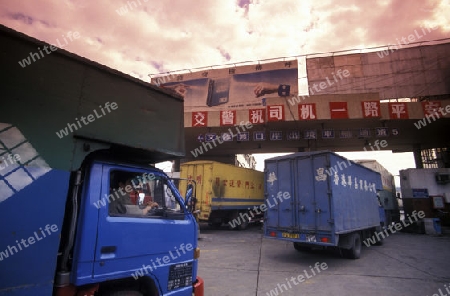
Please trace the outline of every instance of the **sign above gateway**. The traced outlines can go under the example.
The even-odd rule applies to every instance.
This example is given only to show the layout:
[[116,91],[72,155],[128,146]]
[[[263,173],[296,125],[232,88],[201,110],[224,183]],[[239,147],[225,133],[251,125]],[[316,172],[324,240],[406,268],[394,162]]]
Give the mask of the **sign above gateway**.
[[[294,97],[298,95],[298,73],[297,60],[286,61],[234,67],[234,68],[215,69],[183,74],[172,76],[168,79],[162,79],[162,81],[169,81],[160,85],[163,87],[172,89],[176,92],[184,97],[185,103],[185,112],[198,111],[229,110],[237,110],[259,108],[267,106],[267,98],[272,97]],[[160,84],[161,78],[152,78],[152,83]]]
[[[185,119],[187,149],[194,147],[200,142],[210,142],[218,137],[225,142],[216,151],[223,150],[227,153],[260,152],[276,152],[283,149],[315,149],[322,148],[340,151],[362,150],[363,146],[378,138],[389,139],[389,149],[408,152],[414,147],[446,147],[448,143],[448,128],[450,117],[450,85],[448,79],[450,64],[450,43],[427,45],[396,50],[380,56],[379,52],[339,55],[255,64],[156,77],[151,82],[172,89],[182,95],[185,101]],[[250,123],[252,128],[233,137],[227,134],[227,128]],[[306,90],[309,95],[303,95]]]

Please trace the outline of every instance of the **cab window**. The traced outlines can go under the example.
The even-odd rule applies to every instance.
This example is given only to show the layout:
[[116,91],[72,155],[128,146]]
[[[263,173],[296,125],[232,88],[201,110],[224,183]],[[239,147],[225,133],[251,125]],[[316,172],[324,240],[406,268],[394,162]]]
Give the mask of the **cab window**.
[[181,204],[176,199],[169,180],[161,176],[138,172],[129,172],[117,170],[110,171],[109,186],[109,194],[108,198],[109,206],[109,216],[126,216],[150,218],[165,218],[176,217],[176,214],[182,214],[183,212]]

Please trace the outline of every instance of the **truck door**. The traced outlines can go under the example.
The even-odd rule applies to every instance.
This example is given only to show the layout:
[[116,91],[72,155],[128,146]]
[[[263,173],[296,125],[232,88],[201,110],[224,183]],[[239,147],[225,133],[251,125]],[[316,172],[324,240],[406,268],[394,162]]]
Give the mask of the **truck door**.
[[314,184],[313,193],[314,191],[314,197],[315,229],[319,231],[331,231],[331,225],[330,220],[332,219],[331,214],[331,193],[330,182],[332,182],[331,177],[326,173],[324,165],[328,163],[327,158],[329,154],[318,154],[313,156],[313,175],[314,181],[310,184]]
[[[127,273],[130,277],[132,271],[145,266],[152,267],[147,269],[147,273],[155,273],[168,272],[167,267],[177,262],[192,261],[192,253],[186,253],[188,243],[193,247],[196,232],[195,223],[179,201],[175,198],[177,192],[173,184],[168,181],[165,176],[156,172],[128,169],[118,169],[104,164],[102,176],[101,198],[107,197],[107,204],[99,209],[98,224],[93,274],[93,278],[100,279],[122,272]],[[142,201],[149,202],[155,202],[159,205],[147,213],[143,212],[145,205],[138,206]],[[128,195],[138,194],[136,198],[128,198]],[[117,205],[122,202],[122,206]],[[164,263],[160,260],[164,258]]]
[[319,230],[331,230],[331,227],[328,221],[330,218],[330,214],[328,192],[329,177],[325,172],[326,154],[318,154],[312,156],[296,158],[296,190],[297,196],[296,203],[297,221],[301,231],[311,231],[315,232]]
[[[294,198],[293,165],[293,160],[282,160],[280,161],[270,162],[266,163],[265,183],[266,185],[266,204],[268,209],[266,213],[267,217],[266,222],[268,227],[274,227],[280,229],[291,230],[295,230],[295,219]],[[290,198],[285,198],[289,194]]]

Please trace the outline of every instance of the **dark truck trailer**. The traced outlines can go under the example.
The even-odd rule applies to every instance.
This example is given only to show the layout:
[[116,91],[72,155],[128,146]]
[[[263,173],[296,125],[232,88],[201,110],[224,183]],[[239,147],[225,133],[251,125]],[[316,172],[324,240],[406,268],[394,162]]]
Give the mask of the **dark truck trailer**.
[[383,190],[379,192],[380,201],[385,211],[386,221],[387,226],[400,222],[400,213],[396,191],[395,186],[395,180],[393,175],[388,171],[379,163],[375,160],[355,160],[355,162],[375,171],[380,173],[382,180]]
[[[0,26],[0,44],[2,44],[0,82],[2,93],[2,106],[0,110],[0,153],[9,163],[0,172],[0,295],[56,295],[60,296],[93,295],[99,296],[138,295],[153,296],[160,295],[203,296],[203,282],[197,275],[199,251],[197,244],[197,224],[194,216],[187,208],[187,203],[165,173],[150,164],[184,157],[184,105],[181,97],[119,72],[59,49],[22,68],[17,61],[49,45],[4,27]],[[158,204],[145,205],[150,199]]]
[[324,248],[330,247],[340,248],[346,257],[356,259],[360,257],[362,241],[381,229],[381,225],[383,221],[377,196],[377,191],[382,189],[381,177],[378,173],[344,158],[332,152],[325,151],[297,153],[265,160],[265,184],[266,200],[272,200],[278,196],[289,196],[290,198],[280,199],[268,209],[265,214],[264,232],[266,237],[289,241],[293,242],[296,249],[302,251],[317,247]]

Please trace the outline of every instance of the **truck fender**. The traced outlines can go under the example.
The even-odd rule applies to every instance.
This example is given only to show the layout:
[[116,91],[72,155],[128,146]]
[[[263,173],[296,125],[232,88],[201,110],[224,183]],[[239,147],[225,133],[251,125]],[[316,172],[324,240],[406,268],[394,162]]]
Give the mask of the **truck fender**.
[[352,246],[352,233],[348,233],[350,234],[344,234],[336,235],[336,239],[338,240],[338,247],[342,249],[350,249]]
[[[362,245],[362,241],[361,234],[358,232],[353,232],[346,236],[345,242],[342,243],[346,248],[342,247],[341,250],[342,254],[347,258],[352,259],[359,259],[361,254]],[[347,248],[348,247],[347,243],[349,243],[350,247],[351,248]]]

